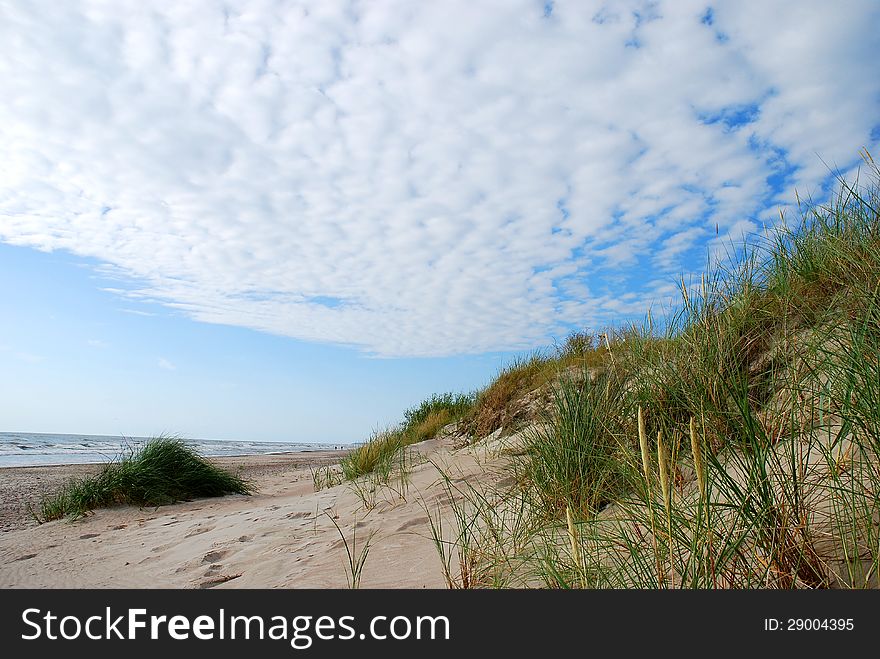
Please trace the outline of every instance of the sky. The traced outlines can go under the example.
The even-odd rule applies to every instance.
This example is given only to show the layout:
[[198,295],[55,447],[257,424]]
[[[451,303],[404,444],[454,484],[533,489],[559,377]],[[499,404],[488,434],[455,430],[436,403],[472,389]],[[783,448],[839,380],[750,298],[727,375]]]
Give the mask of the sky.
[[880,4],[876,0],[695,2],[482,0],[254,1],[0,0],[0,430],[146,436],[168,431],[189,437],[338,443],[361,440],[434,392],[476,390],[515,355],[557,342],[573,329],[600,329],[666,305],[680,275],[702,270],[709,254],[795,214],[795,194],[820,201],[830,192],[836,172],[853,175],[862,148],[880,154]]

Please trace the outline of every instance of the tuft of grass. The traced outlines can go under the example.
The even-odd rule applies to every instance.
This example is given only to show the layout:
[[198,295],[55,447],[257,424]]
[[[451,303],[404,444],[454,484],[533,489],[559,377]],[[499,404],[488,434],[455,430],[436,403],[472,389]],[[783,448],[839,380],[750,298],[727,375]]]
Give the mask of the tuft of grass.
[[[443,426],[463,418],[472,408],[475,396],[471,394],[444,393],[440,395],[434,395],[424,401],[418,406],[404,411],[404,421],[403,425],[404,433],[419,430],[418,435],[427,439],[433,437],[437,430]],[[433,429],[433,434],[429,431]]]
[[403,435],[398,429],[375,430],[368,441],[352,450],[342,458],[340,464],[344,478],[350,480],[378,471],[382,473],[390,473],[394,462],[394,458],[398,451],[404,446]]
[[619,441],[615,435],[619,406],[614,394],[617,388],[612,378],[605,373],[592,380],[588,376],[577,380],[568,378],[561,380],[554,389],[552,406],[545,414],[544,422],[527,434],[525,475],[534,488],[543,508],[555,515],[570,507],[583,517],[594,515],[614,498],[629,487],[630,469],[620,455],[622,449]]
[[472,406],[466,417],[471,435],[474,440],[486,437],[500,428],[512,431],[537,420],[527,404],[529,395],[544,402],[546,391],[561,378],[577,374],[584,378],[591,372],[601,371],[613,358],[608,333],[596,334],[583,330],[570,333],[563,343],[550,350],[538,350],[524,357],[518,357],[502,368],[493,381],[475,396]]
[[409,432],[404,433],[408,443],[416,443],[434,438],[443,427],[453,422],[453,418],[449,412],[445,410],[434,411],[422,421],[410,429]]
[[343,482],[344,476],[336,465],[330,465],[314,469],[310,468],[313,484],[314,491],[318,492],[324,489],[335,487]]
[[324,514],[330,519],[339,534],[344,546],[348,563],[346,567],[346,576],[347,584],[349,589],[359,589],[361,578],[376,532],[375,530],[371,531],[358,550],[358,542],[357,533],[358,521],[356,518],[353,530],[351,543],[349,544],[348,540],[334,517],[326,512]]
[[157,506],[202,497],[214,497],[229,494],[250,494],[252,488],[246,481],[217,467],[206,460],[180,438],[159,437],[150,440],[108,464],[95,476],[69,482],[58,494],[44,498],[41,504],[40,522],[67,517],[78,518],[97,508],[126,504],[141,506]]

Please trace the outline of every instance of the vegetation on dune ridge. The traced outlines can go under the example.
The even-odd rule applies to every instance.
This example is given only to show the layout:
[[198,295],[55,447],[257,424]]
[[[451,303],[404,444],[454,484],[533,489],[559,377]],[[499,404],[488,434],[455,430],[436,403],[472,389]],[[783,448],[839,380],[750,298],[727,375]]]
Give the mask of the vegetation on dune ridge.
[[[553,352],[537,351],[528,357],[518,359],[504,368],[490,385],[481,391],[467,394],[457,393],[436,394],[404,412],[404,420],[398,426],[374,431],[369,439],[344,457],[341,464],[344,480],[350,480],[376,472],[387,474],[393,466],[399,450],[412,444],[432,439],[442,430],[453,424],[461,424],[461,432],[465,432],[474,440],[484,437],[501,428],[524,423],[530,419],[523,397],[531,392],[554,383],[564,369],[579,368],[587,364],[601,364],[608,350],[596,342],[595,337],[580,331],[569,336],[564,344]],[[549,396],[549,389],[543,397]]]
[[[576,333],[560,346],[514,362],[452,414],[472,443],[499,430],[522,443],[511,464],[517,488],[455,486],[449,493],[454,509],[452,527],[430,517],[446,580],[453,588],[477,586],[767,588],[877,587],[880,580],[880,210],[880,168],[865,151],[870,183],[839,181],[839,189],[829,204],[798,203],[800,217],[793,227],[784,216],[777,227],[751,239],[694,281],[680,281],[681,305],[658,326],[652,320],[600,334]],[[405,443],[402,428],[375,437],[362,454],[381,449],[392,455]],[[426,402],[422,423],[434,412]],[[457,529],[449,541],[444,529]]]
[[158,437],[145,442],[141,447],[133,447],[124,455],[104,466],[97,475],[70,482],[57,494],[43,499],[39,517],[41,522],[67,517],[78,518],[97,508],[125,504],[141,506],[156,506],[203,497],[214,497],[229,494],[250,494],[251,488],[246,481],[217,467],[206,460],[180,438]]
[[553,349],[539,350],[525,357],[518,358],[503,368],[492,382],[475,396],[471,407],[465,417],[468,430],[474,440],[482,438],[500,429],[511,430],[537,420],[541,415],[541,410],[551,404],[552,396],[549,385],[553,385],[563,373],[594,368],[605,364],[610,357],[608,334],[597,335],[581,331],[570,334],[563,343]]
[[474,399],[472,394],[445,393],[441,395],[435,395],[424,401],[418,406],[405,411],[404,420],[399,427],[375,431],[369,440],[353,450],[342,459],[341,464],[343,475],[346,480],[352,480],[364,475],[376,472],[387,476],[393,468],[398,451],[409,445],[434,438],[443,428],[462,419],[471,409]]

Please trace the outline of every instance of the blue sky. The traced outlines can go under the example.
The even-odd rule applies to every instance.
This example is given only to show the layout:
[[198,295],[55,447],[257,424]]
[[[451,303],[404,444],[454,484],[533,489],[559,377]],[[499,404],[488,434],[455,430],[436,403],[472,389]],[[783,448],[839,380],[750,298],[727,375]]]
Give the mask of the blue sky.
[[183,314],[160,306],[120,300],[118,296],[102,289],[113,283],[95,273],[96,262],[59,253],[51,254],[0,244],[0,301],[4,322],[0,332],[0,364],[5,375],[0,382],[4,430],[142,436],[169,433],[198,438],[345,443],[362,439],[375,427],[398,422],[403,409],[438,390],[470,390],[480,386],[509,355],[489,354],[476,357],[373,359],[349,349],[267,335],[243,328],[193,322]]
[[471,390],[486,383],[509,356],[549,344],[574,328],[601,328],[668,303],[678,276],[699,270],[720,247],[793,213],[794,192],[820,199],[829,189],[829,167],[852,174],[861,148],[880,151],[880,81],[874,62],[880,41],[880,6],[875,2],[551,2],[538,1],[430,2],[107,2],[87,0],[48,4],[12,1],[0,5],[0,354],[0,430],[147,435],[165,431],[195,437],[338,442],[359,440],[432,392]]

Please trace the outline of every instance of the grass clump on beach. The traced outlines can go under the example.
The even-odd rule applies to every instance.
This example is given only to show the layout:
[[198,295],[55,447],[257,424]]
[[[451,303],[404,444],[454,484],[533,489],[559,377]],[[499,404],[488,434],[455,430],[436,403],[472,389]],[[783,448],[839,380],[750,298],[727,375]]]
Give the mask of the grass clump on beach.
[[560,514],[570,507],[586,516],[598,511],[613,499],[625,492],[630,484],[625,454],[614,431],[620,409],[617,384],[609,374],[604,373],[593,379],[586,375],[579,379],[563,378],[553,389],[552,403],[543,412],[543,422],[531,427],[526,433],[525,454],[525,477],[533,488],[542,508],[553,514]]
[[393,465],[394,458],[399,450],[404,446],[402,434],[399,430],[390,429],[382,431],[375,431],[368,441],[352,450],[342,458],[340,465],[345,480],[353,480],[361,476],[377,472],[381,473],[390,471]]
[[229,494],[249,494],[251,490],[246,481],[219,468],[207,461],[180,438],[158,437],[148,441],[139,448],[106,465],[97,475],[70,482],[57,494],[44,498],[41,504],[40,522],[66,517],[77,518],[97,508],[125,504],[144,506],[157,506],[202,497],[214,497]]

